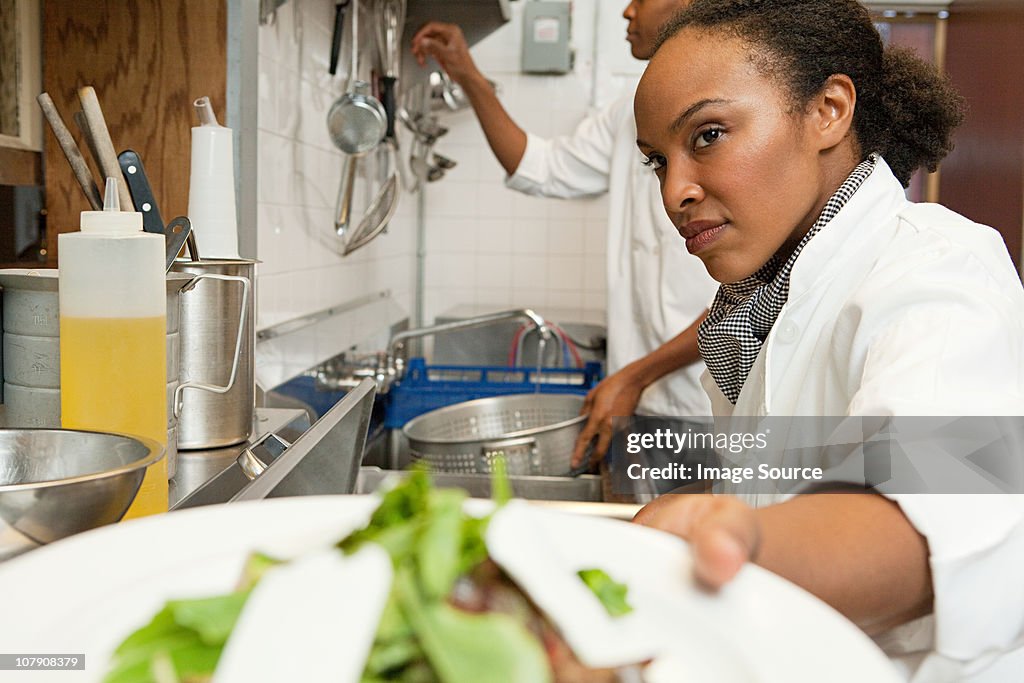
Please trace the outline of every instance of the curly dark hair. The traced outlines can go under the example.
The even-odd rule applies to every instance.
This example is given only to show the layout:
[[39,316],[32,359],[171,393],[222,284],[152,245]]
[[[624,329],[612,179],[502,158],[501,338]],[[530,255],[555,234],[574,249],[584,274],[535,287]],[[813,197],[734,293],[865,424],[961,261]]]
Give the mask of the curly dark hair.
[[952,132],[963,121],[964,109],[963,99],[935,69],[904,48],[885,48],[867,10],[856,0],[695,0],[664,26],[656,47],[689,26],[706,32],[723,32],[749,45],[752,61],[763,75],[780,81],[789,89],[796,112],[802,109],[824,87],[830,75],[845,74],[852,80],[858,93],[852,126],[863,158],[876,151],[883,156],[898,179],[907,187],[914,170],[923,166],[932,172],[953,147]]

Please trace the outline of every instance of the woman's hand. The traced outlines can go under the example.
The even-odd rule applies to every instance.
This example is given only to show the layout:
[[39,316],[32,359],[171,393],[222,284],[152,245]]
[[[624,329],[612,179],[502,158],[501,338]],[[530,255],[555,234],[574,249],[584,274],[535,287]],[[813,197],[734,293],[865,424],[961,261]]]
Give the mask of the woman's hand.
[[694,559],[694,572],[699,581],[712,588],[719,588],[733,578],[745,563],[756,559],[761,542],[761,526],[754,510],[738,499],[728,496],[667,494],[658,498],[640,510],[634,518],[634,522],[673,533],[689,541]]
[[632,375],[627,367],[607,377],[588,393],[581,412],[589,413],[589,417],[576,442],[572,458],[572,466],[577,467],[583,463],[587,448],[596,435],[597,439],[590,456],[592,463],[599,462],[605,455],[609,447],[613,433],[612,418],[618,416],[629,416],[633,415],[644,387]]
[[452,80],[465,87],[468,81],[474,78],[483,78],[472,59],[463,32],[457,25],[433,21],[420,28],[412,38],[411,50],[419,65],[424,66],[428,57],[433,57],[441,66]]
[[639,511],[633,521],[681,536],[691,544],[695,576],[705,584],[716,589],[731,580],[746,562],[754,562],[818,596],[870,634],[878,633],[929,613],[932,608],[932,585],[927,542],[902,512],[898,504],[879,495],[864,493],[820,493],[797,496],[780,503],[754,510],[736,498],[724,495],[663,495]]

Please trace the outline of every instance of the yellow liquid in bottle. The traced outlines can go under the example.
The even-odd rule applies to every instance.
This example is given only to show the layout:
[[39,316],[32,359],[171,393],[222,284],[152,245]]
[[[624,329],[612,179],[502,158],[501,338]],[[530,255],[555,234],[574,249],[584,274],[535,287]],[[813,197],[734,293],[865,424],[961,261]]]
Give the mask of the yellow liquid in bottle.
[[[166,321],[164,317],[132,318],[79,318],[60,316],[61,389],[62,427],[69,429],[117,432],[146,437],[167,446],[167,408]],[[138,493],[124,519],[160,513],[168,510],[167,458],[162,458],[148,469]]]

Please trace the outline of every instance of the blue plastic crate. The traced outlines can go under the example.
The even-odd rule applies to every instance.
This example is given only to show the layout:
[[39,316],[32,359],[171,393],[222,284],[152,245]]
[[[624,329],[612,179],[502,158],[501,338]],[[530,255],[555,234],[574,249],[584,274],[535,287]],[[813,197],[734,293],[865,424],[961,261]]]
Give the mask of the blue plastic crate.
[[[406,422],[426,412],[465,401],[499,395],[531,393],[537,390],[537,370],[523,367],[463,366],[445,366],[427,365],[423,358],[414,358],[409,361],[403,378],[392,387],[386,396],[385,428],[401,428]],[[539,392],[547,394],[575,394],[584,395],[602,379],[601,363],[589,362],[582,369],[545,368],[540,371]]]

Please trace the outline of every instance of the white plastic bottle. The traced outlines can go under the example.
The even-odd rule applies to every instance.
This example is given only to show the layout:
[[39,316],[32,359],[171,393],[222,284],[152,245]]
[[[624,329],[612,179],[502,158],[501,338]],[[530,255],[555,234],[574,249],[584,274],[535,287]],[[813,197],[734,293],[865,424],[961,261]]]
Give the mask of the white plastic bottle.
[[[81,232],[61,234],[58,239],[62,424],[63,428],[126,433],[146,437],[167,447],[165,245],[163,235],[142,232],[142,213],[119,211],[115,180],[107,178],[104,210],[81,213]],[[165,512],[168,508],[167,458],[162,458],[149,468],[137,496],[125,518]]]
[[191,160],[188,211],[199,253],[206,259],[239,259],[235,193],[233,130],[219,125],[208,97],[201,97],[193,103],[201,125],[192,128]]

